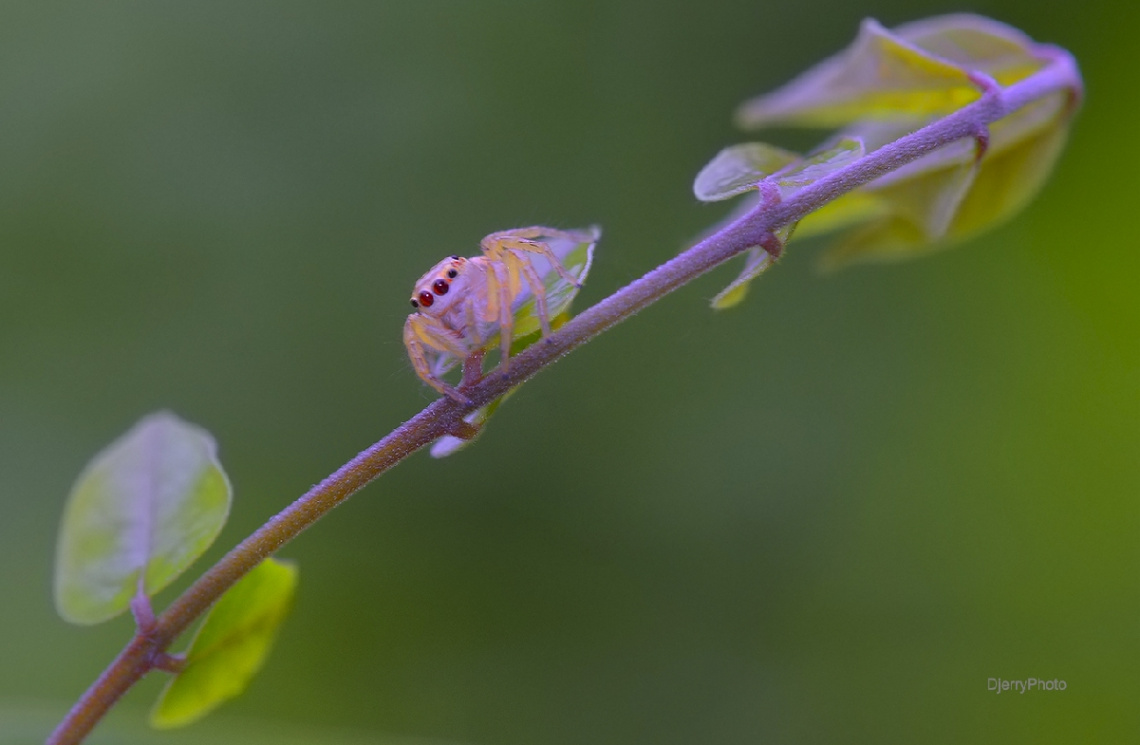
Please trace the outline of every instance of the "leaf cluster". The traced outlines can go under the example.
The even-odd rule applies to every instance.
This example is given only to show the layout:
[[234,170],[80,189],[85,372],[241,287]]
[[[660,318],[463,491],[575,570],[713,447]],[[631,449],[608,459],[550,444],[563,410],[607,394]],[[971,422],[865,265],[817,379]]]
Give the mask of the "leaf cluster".
[[[773,196],[786,199],[799,189],[828,177],[864,155],[889,146],[930,122],[1036,73],[1051,61],[1050,51],[1011,27],[983,17],[963,14],[928,19],[887,30],[874,20],[865,20],[855,41],[844,51],[822,62],[779,89],[742,104],[736,119],[742,127],[789,126],[839,128],[820,148],[804,156],[761,142],[740,144],[721,151],[697,176],[693,191],[701,201],[719,201],[767,186]],[[975,139],[953,142],[836,199],[776,235],[780,246],[794,234],[800,237],[839,232],[821,263],[827,269],[854,262],[895,260],[919,256],[1000,224],[1021,209],[1043,185],[1063,147],[1079,91],[1057,91],[975,133]],[[772,264],[772,252],[758,245],[750,250],[740,276],[712,301],[715,308],[728,308],[742,301],[751,282]],[[734,217],[755,206],[755,196]]]

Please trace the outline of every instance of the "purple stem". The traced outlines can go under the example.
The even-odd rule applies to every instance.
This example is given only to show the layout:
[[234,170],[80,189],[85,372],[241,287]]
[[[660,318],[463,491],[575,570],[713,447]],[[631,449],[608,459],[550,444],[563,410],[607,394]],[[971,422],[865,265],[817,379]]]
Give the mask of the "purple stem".
[[[963,138],[979,137],[991,123],[1036,100],[1059,91],[1069,91],[1075,105],[1081,97],[1081,79],[1074,59],[1063,49],[1043,44],[1035,51],[1049,63],[1037,73],[1005,89],[988,88],[979,100],[863,157],[776,204],[765,203],[567,322],[543,343],[533,345],[513,358],[506,374],[487,376],[462,390],[470,402],[464,405],[448,397],[440,398],[378,442],[362,452],[271,519],[214,565],[163,612],[145,634],[141,629],[84,694],[48,739],[47,745],[72,745],[80,742],[113,705],[137,681],[153,668],[177,666],[163,655],[168,646],[238,579],[359,489],[418,449],[449,433],[469,434],[463,415],[489,403],[576,348],[684,284],[751,247],[763,244],[776,230],[794,222],[848,192],[937,149]],[[478,377],[469,369],[464,378],[473,381]]]

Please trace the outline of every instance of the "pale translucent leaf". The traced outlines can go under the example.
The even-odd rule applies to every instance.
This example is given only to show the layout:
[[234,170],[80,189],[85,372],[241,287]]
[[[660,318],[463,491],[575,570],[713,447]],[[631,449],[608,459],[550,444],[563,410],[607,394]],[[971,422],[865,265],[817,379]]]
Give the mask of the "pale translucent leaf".
[[151,724],[158,728],[172,728],[186,725],[206,715],[220,704],[241,694],[264,663],[292,601],[297,582],[297,569],[293,563],[267,558],[229,589],[209,612],[194,638],[186,655],[185,666],[167,684],[151,713]]
[[811,154],[794,165],[777,174],[775,180],[779,186],[782,196],[786,198],[800,189],[813,183],[834,172],[846,167],[866,153],[862,140],[856,137],[843,136],[829,146]]
[[764,143],[755,142],[736,145],[722,150],[700,171],[694,182],[693,188],[695,196],[702,201],[720,201],[736,196],[754,188],[762,180],[800,159],[798,154]]
[[449,456],[471,444],[480,435],[485,424],[507,398],[511,396],[516,389],[512,389],[504,395],[496,399],[486,406],[478,408],[465,416],[464,421],[475,428],[476,432],[475,436],[467,439],[460,438],[452,435],[445,435],[434,442],[429,449],[431,456],[438,459]]
[[[592,263],[594,248],[600,237],[600,230],[596,225],[584,230],[572,232],[576,240],[569,240],[558,237],[544,238],[569,274],[575,278],[577,285],[566,281],[558,274],[547,260],[540,255],[531,258],[537,272],[545,287],[548,316],[552,319],[566,312],[587,278]],[[540,321],[537,314],[533,295],[525,291],[515,300],[513,307],[515,323],[512,333],[515,339],[526,336],[540,329]],[[491,336],[487,348],[498,348],[497,336]]]
[[55,598],[58,611],[67,621],[86,624],[101,622],[123,612],[139,589],[149,597],[164,588],[201,555],[217,536],[228,516],[232,490],[217,458],[215,442],[208,433],[166,411],[146,416],[131,430],[95,457],[80,475],[67,502],[59,534],[55,580]]

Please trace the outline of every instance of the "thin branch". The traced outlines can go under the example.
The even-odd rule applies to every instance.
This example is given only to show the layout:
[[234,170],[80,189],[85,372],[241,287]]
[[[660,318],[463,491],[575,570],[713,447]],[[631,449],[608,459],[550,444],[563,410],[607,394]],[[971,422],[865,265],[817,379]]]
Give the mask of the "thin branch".
[[463,415],[498,398],[597,335],[633,315],[665,295],[751,247],[764,244],[777,229],[797,221],[844,194],[937,149],[963,138],[977,138],[989,124],[1048,94],[1066,90],[1078,101],[1082,87],[1074,59],[1062,49],[1041,45],[1040,55],[1050,63],[1037,73],[1005,89],[990,89],[976,102],[867,155],[803,189],[781,203],[765,203],[567,322],[542,344],[534,344],[512,359],[509,371],[479,377],[473,369],[465,371],[463,391],[471,403],[461,404],[447,397],[440,398],[378,442],[369,447],[264,524],[205,573],[156,619],[146,634],[139,632],[84,694],[47,741],[48,745],[78,744],[113,705],[138,680],[156,666],[171,667],[161,655],[182,632],[244,574],[364,486],[409,455],[448,433],[467,433]]

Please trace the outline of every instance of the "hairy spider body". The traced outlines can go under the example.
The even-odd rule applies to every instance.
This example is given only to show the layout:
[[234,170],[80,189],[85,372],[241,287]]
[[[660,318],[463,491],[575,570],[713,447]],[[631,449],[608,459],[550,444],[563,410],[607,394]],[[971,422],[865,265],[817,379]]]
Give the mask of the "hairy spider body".
[[451,355],[462,361],[485,349],[486,342],[497,332],[500,336],[501,368],[507,369],[516,305],[532,296],[543,335],[550,335],[550,319],[547,310],[545,285],[533,262],[536,257],[543,257],[561,278],[579,287],[578,282],[565,268],[547,243],[539,239],[545,237],[579,240],[582,236],[549,228],[535,226],[492,233],[481,240],[482,256],[468,258],[452,256],[435,265],[417,281],[410,301],[416,311],[409,316],[404,327],[404,342],[414,369],[423,381],[438,391],[466,404],[467,398],[440,379],[427,358],[427,349]]

